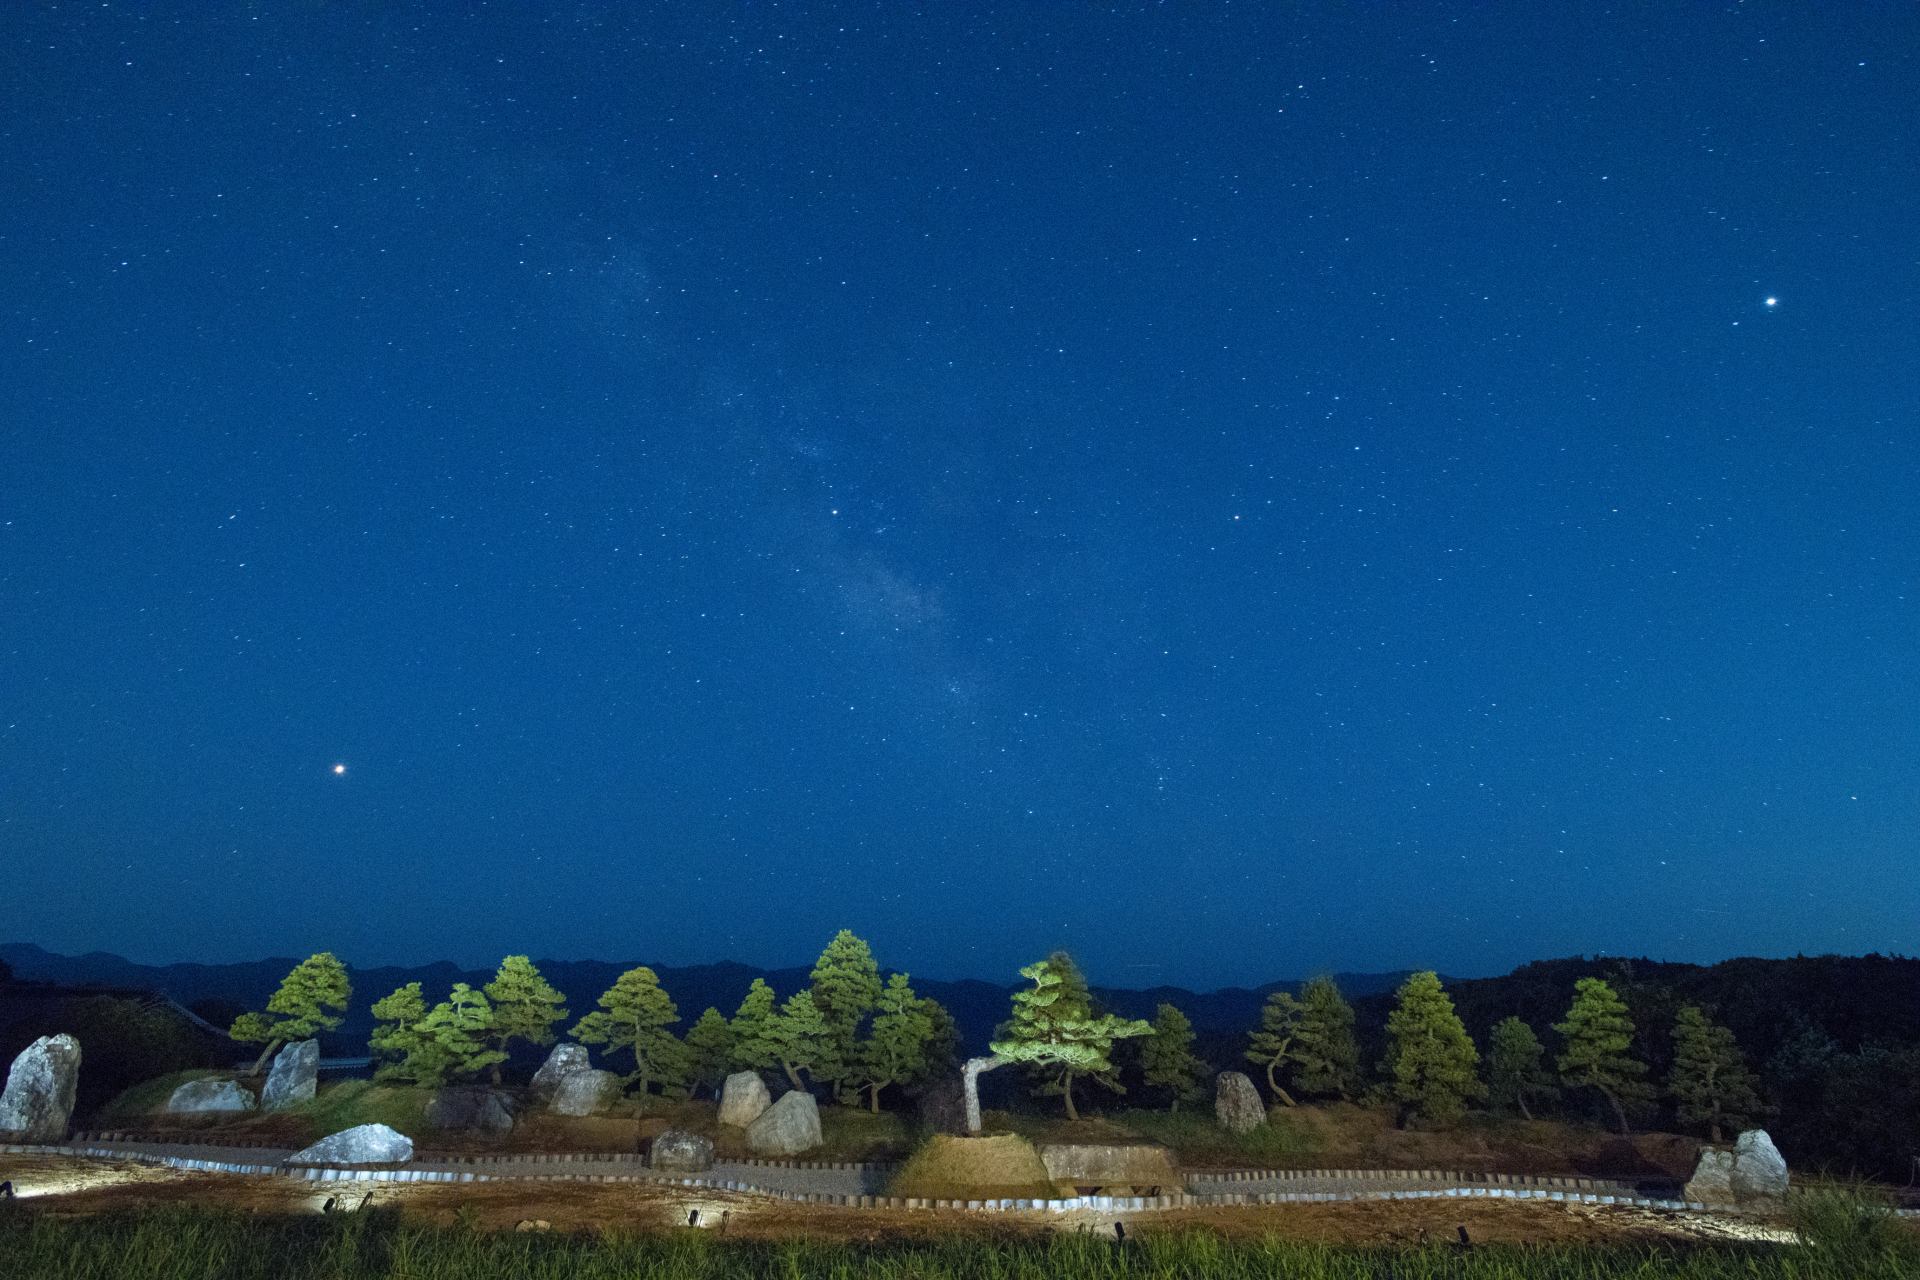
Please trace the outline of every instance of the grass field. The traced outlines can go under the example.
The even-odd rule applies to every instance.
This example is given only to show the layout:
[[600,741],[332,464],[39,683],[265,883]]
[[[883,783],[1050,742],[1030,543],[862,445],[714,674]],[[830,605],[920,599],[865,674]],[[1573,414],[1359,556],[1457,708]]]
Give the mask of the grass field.
[[1862,1229],[1849,1217],[1834,1238],[1811,1245],[1615,1246],[1347,1247],[1272,1240],[1230,1240],[1207,1232],[1143,1233],[1123,1245],[1104,1235],[1081,1234],[872,1243],[746,1241],[694,1229],[672,1235],[504,1233],[419,1225],[382,1210],[331,1216],[273,1217],[204,1210],[167,1210],[71,1218],[13,1208],[0,1213],[0,1274],[16,1280],[213,1280],[347,1279],[490,1280],[494,1277],[647,1280],[1072,1280],[1233,1280],[1284,1276],[1307,1280],[1723,1280],[1908,1280],[1920,1271],[1920,1251],[1899,1233]]

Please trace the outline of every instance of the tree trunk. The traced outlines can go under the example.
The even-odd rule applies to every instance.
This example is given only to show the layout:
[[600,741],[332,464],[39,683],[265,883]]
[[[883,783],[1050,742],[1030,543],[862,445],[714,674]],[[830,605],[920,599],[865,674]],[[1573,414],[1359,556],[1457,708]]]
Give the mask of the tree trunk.
[[880,1111],[879,1096],[882,1084],[878,1082],[873,1082],[868,1086],[870,1097],[870,1109],[872,1114],[878,1115]]
[[283,1043],[281,1039],[276,1038],[269,1041],[248,1073],[251,1076],[259,1076],[266,1068],[268,1060]]
[[1072,1089],[1073,1083],[1073,1075],[1071,1071],[1063,1073],[1062,1082],[1063,1097],[1068,1118],[1075,1121],[1080,1118],[1075,1106]]
[[797,1091],[805,1091],[805,1087],[800,1079],[794,1066],[782,1058],[780,1063],[788,1078],[793,1089]]
[[500,1086],[502,1082],[501,1064],[495,1063],[491,1069],[490,1078],[493,1086]]
[[1279,1085],[1274,1073],[1277,1063],[1277,1059],[1268,1063],[1266,1067],[1266,1079],[1273,1094],[1284,1106],[1292,1108],[1297,1105],[1295,1101],[1283,1087]]
[[1620,1127],[1620,1132],[1625,1135],[1630,1133],[1630,1127],[1620,1102],[1613,1092],[1602,1088],[1603,1093],[1613,1110]]
[[1516,1102],[1524,1118],[1530,1121],[1534,1120],[1534,1117],[1527,1105],[1524,1096],[1524,1092],[1516,1094]]
[[963,1067],[963,1089],[966,1107],[966,1121],[969,1134],[978,1135],[983,1127],[978,1095],[978,1075],[1006,1064],[1009,1060],[997,1055],[968,1059]]

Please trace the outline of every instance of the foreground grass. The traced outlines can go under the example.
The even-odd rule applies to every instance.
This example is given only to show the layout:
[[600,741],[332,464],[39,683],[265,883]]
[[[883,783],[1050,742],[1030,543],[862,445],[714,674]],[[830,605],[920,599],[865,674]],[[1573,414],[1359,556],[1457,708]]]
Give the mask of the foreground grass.
[[148,1280],[287,1280],[404,1277],[408,1280],[489,1280],[494,1277],[647,1280],[856,1280],[1233,1280],[1280,1276],[1312,1280],[1718,1280],[1890,1280],[1920,1273],[1920,1253],[1903,1237],[1887,1237],[1836,1252],[1817,1247],[1735,1246],[1664,1249],[1644,1245],[1551,1247],[1405,1248],[1323,1246],[1279,1241],[1231,1241],[1201,1231],[1141,1235],[1122,1246],[1103,1236],[1073,1235],[882,1244],[732,1241],[701,1230],[651,1237],[489,1233],[418,1225],[383,1210],[334,1216],[272,1218],[202,1210],[133,1213],[76,1219],[16,1210],[0,1211],[0,1274],[20,1280],[86,1280],[136,1276]]

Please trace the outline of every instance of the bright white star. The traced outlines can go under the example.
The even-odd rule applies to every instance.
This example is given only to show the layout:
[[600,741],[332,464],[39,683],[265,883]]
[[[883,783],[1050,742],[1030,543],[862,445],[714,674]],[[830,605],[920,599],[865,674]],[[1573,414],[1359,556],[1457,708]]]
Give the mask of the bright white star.
[[343,776],[347,770],[347,766],[343,763],[335,763],[331,768],[331,772],[336,776]]
[[1769,296],[1765,300],[1765,304],[1769,309],[1777,306],[1778,301],[1777,297]]

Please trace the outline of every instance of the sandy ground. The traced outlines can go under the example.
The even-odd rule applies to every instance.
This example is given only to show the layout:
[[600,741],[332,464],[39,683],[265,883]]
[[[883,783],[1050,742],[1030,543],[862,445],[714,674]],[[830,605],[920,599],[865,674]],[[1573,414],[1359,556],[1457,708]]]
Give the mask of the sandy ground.
[[[701,1226],[749,1238],[811,1237],[863,1241],[960,1236],[996,1237],[1062,1229],[1111,1233],[1114,1216],[1089,1213],[976,1215],[949,1211],[873,1211],[790,1204],[742,1194],[631,1184],[511,1183],[327,1187],[268,1177],[197,1174],[124,1162],[0,1155],[0,1179],[12,1179],[24,1206],[38,1211],[80,1214],[165,1205],[196,1204],[263,1213],[318,1213],[331,1197],[342,1210],[389,1204],[423,1220],[449,1225],[462,1218],[488,1229],[513,1230],[523,1221],[542,1221],[555,1230],[686,1230],[690,1213],[699,1212]],[[1225,1207],[1121,1216],[1133,1233],[1202,1226],[1232,1237],[1274,1236],[1325,1243],[1390,1244],[1453,1241],[1463,1225],[1474,1242],[1534,1243],[1787,1239],[1778,1224],[1609,1206],[1498,1202],[1385,1201],[1356,1203]]]

